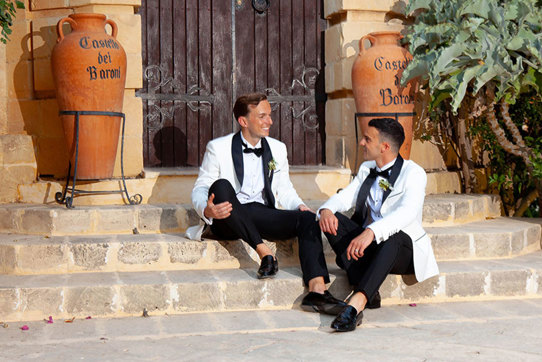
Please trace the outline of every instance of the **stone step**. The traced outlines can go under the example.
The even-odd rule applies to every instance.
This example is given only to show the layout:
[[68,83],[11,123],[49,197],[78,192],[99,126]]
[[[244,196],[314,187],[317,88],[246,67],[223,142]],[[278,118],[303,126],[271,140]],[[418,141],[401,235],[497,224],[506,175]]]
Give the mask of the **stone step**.
[[[183,270],[257,268],[259,261],[257,254],[242,240],[222,241],[207,239],[203,242],[188,240],[180,234],[155,234],[47,237],[11,234],[0,237],[0,272],[8,274],[56,274],[69,273]],[[432,227],[426,229],[432,239],[435,253],[438,260],[468,260],[490,258],[505,258],[520,255],[540,249],[541,227],[536,223],[530,223],[522,220],[498,217],[494,219],[450,227]],[[267,243],[276,254],[281,266],[299,266],[297,241],[293,239],[285,241]],[[334,264],[334,254],[328,243],[324,241],[326,254],[329,262]]]
[[[145,169],[141,178],[127,179],[126,182],[129,195],[139,193],[142,197],[143,204],[187,204],[191,203],[190,194],[198,174],[198,168],[173,168]],[[337,192],[337,190],[348,185],[351,179],[351,170],[346,168],[326,166],[290,166],[290,178],[299,195],[303,199],[326,199]],[[44,204],[55,203],[55,193],[62,191],[65,182],[54,180],[49,181],[44,180],[36,182],[19,185],[17,189],[19,203]],[[436,171],[427,173],[427,179],[426,194],[449,193],[461,192],[460,176],[458,172]],[[75,198],[74,206],[91,205],[122,205],[126,203],[121,194],[103,194]],[[116,178],[112,180],[90,181],[77,181],[77,188],[82,190],[89,191],[119,190],[122,182]]]
[[[198,175],[199,168],[194,167],[190,168],[172,168],[146,169],[143,173],[141,178],[126,179],[127,191],[132,195],[137,193],[141,195],[143,204],[189,204],[191,200],[191,192]],[[326,199],[348,184],[351,178],[351,170],[339,167],[320,166],[291,166],[290,171],[290,178],[300,196],[305,199]],[[64,181],[51,180],[53,181],[41,181],[29,184],[19,185],[19,203],[39,204],[55,203],[55,193],[61,192],[65,184]],[[460,191],[457,186],[458,178],[456,173],[446,172],[440,172],[432,176],[430,189],[432,193],[441,192],[453,192]],[[122,194],[104,194],[78,197],[74,201],[74,206],[91,205],[124,205],[125,201]],[[115,179],[113,180],[87,181],[78,181],[76,185],[79,190],[92,191],[119,190],[121,186],[121,180]]]
[[[78,206],[73,209],[67,209],[61,205],[53,205],[4,204],[0,206],[0,233],[8,233],[55,236],[55,235],[106,234],[157,233],[184,232],[188,226],[196,224],[200,218],[190,204],[133,205]],[[424,205],[424,226],[452,225],[500,216],[500,203],[498,198],[492,195],[437,194],[427,196]],[[319,199],[306,202],[316,210],[324,201]]]
[[[297,308],[305,292],[299,267],[281,268],[275,279],[256,280],[256,269],[198,270],[187,271],[125,272],[27,276],[0,275],[0,307],[3,321],[40,320],[50,315],[54,318],[116,317],[141,315],[144,309],[154,315],[175,314],[191,312],[216,312],[223,311],[285,309]],[[389,275],[380,290],[385,305],[401,303],[409,303],[499,299],[509,297],[542,297],[542,251],[508,259],[440,262],[440,275],[413,286],[406,286],[399,276]],[[336,269],[331,269],[331,292],[342,299],[350,292],[344,272]]]

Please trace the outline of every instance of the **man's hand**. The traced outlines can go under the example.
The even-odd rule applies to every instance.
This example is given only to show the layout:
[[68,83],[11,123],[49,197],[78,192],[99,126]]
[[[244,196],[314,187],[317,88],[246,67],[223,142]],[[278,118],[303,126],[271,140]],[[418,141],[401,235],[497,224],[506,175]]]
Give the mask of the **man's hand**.
[[218,219],[224,219],[230,216],[232,209],[232,204],[227,201],[215,205],[213,202],[215,195],[211,194],[208,199],[206,208],[204,210],[204,216],[209,219],[209,218]]
[[364,255],[364,250],[371,244],[375,237],[374,233],[371,229],[367,228],[359,235],[353,239],[347,249],[347,259],[349,260],[353,259],[357,261],[360,258]]
[[300,204],[298,208],[298,210],[303,211],[309,211],[313,213],[314,213],[314,211],[304,204]]
[[327,209],[321,209],[320,212],[320,217],[319,224],[322,231],[333,235],[337,235],[338,224],[338,220],[331,210]]

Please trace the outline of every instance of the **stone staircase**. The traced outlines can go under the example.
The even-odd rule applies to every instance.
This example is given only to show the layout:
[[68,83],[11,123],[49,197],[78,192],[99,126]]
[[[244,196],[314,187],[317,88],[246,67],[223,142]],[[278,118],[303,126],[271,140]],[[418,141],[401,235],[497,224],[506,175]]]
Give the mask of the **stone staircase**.
[[[52,314],[55,318],[123,316],[141,315],[144,309],[153,314],[258,309],[289,309],[298,306],[304,293],[298,261],[297,241],[267,242],[276,252],[281,268],[276,278],[261,281],[255,277],[259,261],[257,255],[242,241],[193,241],[185,239],[182,234],[186,226],[197,221],[197,216],[189,205],[81,206],[71,210],[55,205],[9,204],[0,206],[0,321],[39,320]],[[407,287],[398,276],[389,276],[380,290],[384,304],[415,302],[434,302],[473,299],[491,299],[522,296],[529,297],[542,297],[542,262],[540,222],[500,217],[500,203],[490,195],[469,195],[438,194],[427,196],[424,208],[424,225],[432,239],[441,274],[422,283]],[[334,266],[334,256],[326,241],[326,253],[332,281],[330,288],[336,296],[345,297],[349,291],[344,272]],[[310,206],[317,207],[322,201],[312,201]]]

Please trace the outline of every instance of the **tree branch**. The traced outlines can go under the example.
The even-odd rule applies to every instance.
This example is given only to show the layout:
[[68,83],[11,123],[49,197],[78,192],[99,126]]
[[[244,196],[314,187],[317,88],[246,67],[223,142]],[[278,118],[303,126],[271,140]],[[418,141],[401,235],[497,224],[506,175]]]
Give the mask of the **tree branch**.
[[500,103],[501,103],[501,112],[506,127],[511,134],[513,138],[515,143],[521,148],[526,148],[526,146],[521,135],[519,130],[511,118],[509,114],[509,105],[503,98]]
[[522,199],[520,204],[516,211],[515,211],[513,216],[519,217],[523,216],[523,215],[530,205],[537,199],[539,195],[538,190],[534,189],[536,190],[533,190],[526,196]]
[[495,112],[495,102],[494,85],[490,83],[487,87],[486,91],[487,99],[487,109],[486,113],[489,124],[499,143],[503,147],[505,151],[512,154],[523,158],[523,155],[519,147],[508,140],[503,129],[498,122]]

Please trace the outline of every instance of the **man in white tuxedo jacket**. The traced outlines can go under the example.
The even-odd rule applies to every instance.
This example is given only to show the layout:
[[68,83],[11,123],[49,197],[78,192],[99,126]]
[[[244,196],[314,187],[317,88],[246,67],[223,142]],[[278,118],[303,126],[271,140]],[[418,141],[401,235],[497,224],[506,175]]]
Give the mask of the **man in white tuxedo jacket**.
[[[214,235],[224,239],[242,239],[255,249],[262,261],[258,272],[258,278],[266,278],[274,276],[278,270],[278,262],[269,247],[263,243],[262,238],[280,240],[297,237],[300,246],[308,243],[321,245],[321,231],[315,220],[315,214],[305,205],[296,192],[290,180],[286,146],[281,142],[269,137],[269,130],[272,124],[270,105],[265,94],[256,93],[240,96],[235,103],[233,113],[241,128],[240,132],[215,139],[208,143],[197,181],[192,192],[193,206],[201,218],[211,229]],[[303,248],[304,252],[300,252],[301,267],[306,278],[313,278],[321,265],[325,265],[324,255],[315,255],[310,248]],[[343,307],[345,303],[334,298],[326,291],[322,291],[315,302],[324,308]],[[193,239],[201,239],[203,225],[188,228],[186,235]],[[321,278],[329,283],[329,277],[327,273]]]
[[[358,174],[346,188],[334,195],[317,210],[321,230],[325,233],[337,256],[337,264],[347,272],[350,284],[355,288],[346,306],[333,321],[331,327],[338,331],[352,331],[361,323],[364,308],[380,308],[380,297],[378,290],[388,274],[415,275],[415,279],[419,282],[438,274],[438,267],[433,252],[430,239],[422,227],[422,215],[427,177],[423,169],[412,161],[402,159],[398,152],[404,140],[404,130],[396,120],[390,118],[372,119],[362,133],[360,144],[363,148],[365,162],[360,166]],[[308,281],[309,291],[319,291],[325,283],[321,276]],[[351,219],[339,213],[348,210],[355,206],[355,212]],[[314,250],[319,244],[303,246]],[[323,267],[319,273],[326,276],[327,270]]]

